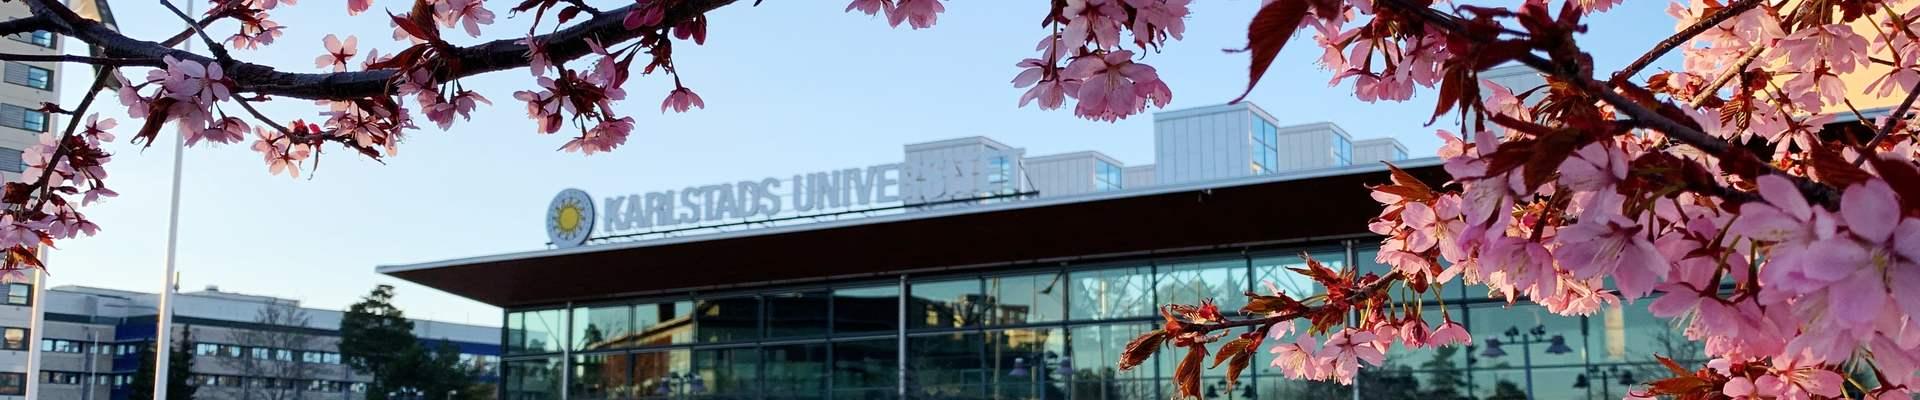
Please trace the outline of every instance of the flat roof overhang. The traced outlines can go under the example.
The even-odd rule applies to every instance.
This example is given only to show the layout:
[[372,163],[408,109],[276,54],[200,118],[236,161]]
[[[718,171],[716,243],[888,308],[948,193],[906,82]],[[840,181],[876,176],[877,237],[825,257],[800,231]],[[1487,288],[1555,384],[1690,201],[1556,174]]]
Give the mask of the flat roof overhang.
[[[1340,239],[1371,235],[1365,225],[1382,207],[1370,197],[1366,186],[1389,182],[1385,166],[1351,167],[1068,196],[692,236],[533,251],[406,265],[379,266],[376,271],[495,306],[522,307],[694,291],[711,291],[933,271],[985,271],[1001,267],[1298,242]],[[1404,169],[1435,187],[1447,179],[1436,158],[1400,162]]]

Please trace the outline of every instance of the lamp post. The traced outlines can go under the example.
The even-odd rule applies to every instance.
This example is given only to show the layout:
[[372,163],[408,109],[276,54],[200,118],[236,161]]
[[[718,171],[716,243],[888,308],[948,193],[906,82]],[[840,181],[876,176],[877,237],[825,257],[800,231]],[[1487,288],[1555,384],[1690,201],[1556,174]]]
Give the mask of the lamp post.
[[678,394],[704,393],[706,389],[704,382],[700,376],[690,372],[683,375],[676,372],[669,372],[668,375],[659,378],[662,383],[655,392],[662,397]]
[[[1061,356],[1051,351],[1046,351],[1039,360],[1037,368],[1040,368],[1040,372],[1035,374],[1038,387],[1038,398],[1042,400],[1046,399],[1047,380],[1049,375],[1056,374],[1061,375],[1063,379],[1071,377],[1074,371],[1070,356]],[[1030,372],[1024,357],[1015,357],[1014,365],[1007,375],[1011,377],[1021,378],[1029,376]]]
[[1537,325],[1523,334],[1517,327],[1511,327],[1503,333],[1508,340],[1504,342],[1497,338],[1490,338],[1486,340],[1486,349],[1482,352],[1481,357],[1486,358],[1498,358],[1507,354],[1501,347],[1506,344],[1519,344],[1523,346],[1523,368],[1527,389],[1527,393],[1529,400],[1535,398],[1532,378],[1531,353],[1530,348],[1532,344],[1547,344],[1546,353],[1551,354],[1564,354],[1572,352],[1571,348],[1566,345],[1565,338],[1561,335],[1548,336],[1543,325]]
[[1586,373],[1577,375],[1573,387],[1582,389],[1591,388],[1590,380],[1598,380],[1601,384],[1603,391],[1603,398],[1611,398],[1610,386],[1615,379],[1624,387],[1630,386],[1636,383],[1631,371],[1621,370],[1616,364],[1603,370],[1596,366],[1588,366]]
[[[1228,386],[1228,382],[1223,378],[1215,382],[1209,384],[1206,388],[1203,397],[1208,400],[1217,399],[1221,397],[1222,393],[1230,393]],[[1253,390],[1253,386],[1251,382],[1240,385],[1242,389],[1240,399],[1251,399],[1255,398],[1255,394]]]

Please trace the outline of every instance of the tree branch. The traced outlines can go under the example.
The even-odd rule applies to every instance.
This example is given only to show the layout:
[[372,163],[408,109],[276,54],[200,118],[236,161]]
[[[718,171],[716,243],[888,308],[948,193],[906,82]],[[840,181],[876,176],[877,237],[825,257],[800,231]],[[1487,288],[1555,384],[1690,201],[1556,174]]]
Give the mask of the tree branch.
[[1658,43],[1654,47],[1623,69],[1613,74],[1610,83],[1617,85],[1629,79],[1672,50],[1686,43],[1696,36],[1708,30],[1733,17],[1743,13],[1761,4],[1762,0],[1742,0],[1723,8],[1712,14],[1679,31]]
[[[1181,321],[1182,331],[1203,334],[1218,330],[1249,326],[1261,326],[1283,322],[1305,316],[1331,305],[1321,305],[1290,313],[1285,313],[1264,317],[1202,324]],[[1392,283],[1403,280],[1403,275],[1398,271],[1393,271],[1368,285],[1360,288],[1349,298],[1362,299],[1369,297],[1374,293],[1388,288]],[[1349,307],[1353,305],[1342,305]]]
[[1920,84],[1916,84],[1898,106],[1890,111],[1888,118],[1881,126],[1876,134],[1864,147],[1863,156],[1855,161],[1856,166],[1865,161],[1865,154],[1875,152],[1874,148],[1887,137],[1905,116],[1908,110],[1912,108],[1916,100],[1920,95]]
[[136,66],[159,67],[164,65],[163,59],[144,59],[97,57],[61,54],[61,55],[23,54],[0,53],[0,61],[25,61],[78,63],[112,67]]
[[39,15],[35,15],[27,17],[8,20],[0,23],[0,35],[7,35],[30,32],[49,29],[52,25],[48,19]]
[[1732,65],[1698,93],[1688,102],[1691,106],[1698,107],[1708,99],[1713,97],[1720,89],[1734,77],[1742,75],[1748,66],[1768,47],[1756,45],[1749,49]]
[[[234,62],[227,72],[238,85],[236,91],[308,99],[340,100],[385,94],[397,70],[385,70],[320,73],[293,73],[278,71],[272,67],[244,62]],[[52,16],[58,26],[51,29],[105,49],[108,56],[128,58],[160,58],[171,56],[184,60],[206,63],[217,61],[206,56],[127,37],[95,21],[79,17],[61,4],[44,0],[27,0],[40,14]],[[635,4],[603,13],[585,21],[549,34],[535,36],[535,40],[546,43],[550,60],[560,64],[591,53],[584,39],[593,38],[608,46],[638,38],[652,28],[626,29],[623,23],[626,14],[640,5]],[[441,71],[443,80],[453,79],[526,66],[531,61],[526,55],[528,46],[515,43],[519,39],[501,39],[473,46],[452,48],[449,52],[460,67],[459,71]],[[670,26],[684,20],[733,3],[738,0],[686,0],[668,9],[662,26]]]

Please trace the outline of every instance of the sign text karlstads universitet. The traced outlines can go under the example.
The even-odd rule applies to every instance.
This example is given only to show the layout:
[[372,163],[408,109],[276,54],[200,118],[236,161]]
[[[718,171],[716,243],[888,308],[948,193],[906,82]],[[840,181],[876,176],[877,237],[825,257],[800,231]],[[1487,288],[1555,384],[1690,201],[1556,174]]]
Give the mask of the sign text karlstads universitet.
[[603,230],[621,231],[697,223],[703,221],[718,221],[777,215],[784,211],[803,212],[899,202],[900,164],[885,164],[863,168],[851,168],[793,176],[791,190],[784,193],[780,188],[786,183],[776,178],[743,181],[605,198],[600,214],[604,216]]

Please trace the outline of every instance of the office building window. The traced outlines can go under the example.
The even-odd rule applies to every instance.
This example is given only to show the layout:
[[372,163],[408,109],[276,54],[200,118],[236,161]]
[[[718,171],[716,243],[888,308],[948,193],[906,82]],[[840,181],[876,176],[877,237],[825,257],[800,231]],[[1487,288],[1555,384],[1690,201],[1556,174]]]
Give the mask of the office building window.
[[1095,185],[1096,191],[1108,191],[1121,189],[1123,184],[1121,167],[1104,161],[1096,160],[1096,164]]
[[23,172],[27,166],[23,156],[23,151],[16,149],[0,147],[0,171],[17,172]]
[[0,126],[4,126],[36,132],[45,132],[47,128],[48,116],[46,112],[10,104],[0,104]]
[[42,383],[56,384],[75,385],[81,384],[83,380],[83,374],[75,372],[51,371],[42,371]]
[[34,32],[13,34],[7,36],[16,41],[27,43],[46,48],[56,48],[55,36],[51,32],[41,31]]
[[28,306],[32,304],[32,285],[21,283],[11,283],[7,285],[7,293],[6,304],[20,306]]
[[24,373],[0,373],[0,395],[23,395],[26,382],[26,377]]
[[25,328],[7,327],[5,328],[0,328],[0,350],[10,350],[23,351],[28,350],[28,346],[29,330]]
[[1252,173],[1257,174],[1264,174],[1278,169],[1278,156],[1277,127],[1262,119],[1254,118],[1253,143],[1250,156]]
[[1015,185],[1011,183],[1014,175],[1011,162],[1007,156],[993,156],[988,159],[988,185],[992,191],[986,194],[1001,194],[999,195],[1011,194],[1015,192]]
[[22,63],[7,62],[4,69],[4,80],[9,83],[44,90],[52,90],[53,74],[52,70]]

